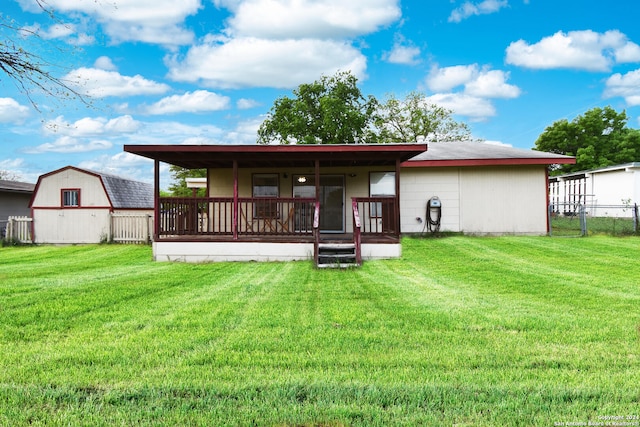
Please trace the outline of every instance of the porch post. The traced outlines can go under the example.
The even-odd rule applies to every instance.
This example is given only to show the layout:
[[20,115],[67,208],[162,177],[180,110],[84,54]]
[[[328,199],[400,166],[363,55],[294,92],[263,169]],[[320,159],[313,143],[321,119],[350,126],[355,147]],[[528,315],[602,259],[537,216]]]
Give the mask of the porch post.
[[315,162],[315,169],[314,173],[315,179],[315,195],[316,203],[320,202],[319,201],[320,194],[320,161],[316,159]]
[[160,230],[160,169],[159,160],[155,159],[154,162],[154,219],[153,240],[158,241]]
[[238,197],[238,164],[237,160],[233,160],[233,178],[234,182],[233,187],[233,239],[236,240],[238,239],[238,218],[239,214]]
[[394,210],[395,208],[396,228],[396,233],[399,237],[401,233],[400,206],[400,177],[401,163],[399,159],[396,159],[395,176],[395,188],[396,200]]

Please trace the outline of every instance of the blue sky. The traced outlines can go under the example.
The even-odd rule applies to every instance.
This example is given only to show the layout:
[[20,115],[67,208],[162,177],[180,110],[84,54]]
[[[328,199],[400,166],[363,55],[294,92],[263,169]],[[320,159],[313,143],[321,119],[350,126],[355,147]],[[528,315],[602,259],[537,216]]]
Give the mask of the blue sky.
[[69,165],[98,170],[145,181],[152,180],[152,163],[122,151],[123,144],[255,144],[257,129],[278,96],[290,95],[300,83],[307,83],[340,70],[349,70],[358,77],[362,93],[383,99],[388,93],[402,99],[409,91],[422,91],[431,102],[453,110],[456,119],[470,125],[474,138],[529,149],[546,127],[563,118],[570,120],[592,108],[610,106],[629,115],[629,127],[640,128],[640,28],[637,24],[638,4],[630,0],[607,2],[591,0],[475,0],[45,0],[55,12],[55,21],[35,6],[35,0],[2,0],[1,15],[29,33],[38,32],[40,39],[28,35],[17,40],[56,66],[51,70],[90,98],[91,107],[75,100],[55,100],[33,92],[34,105],[4,74],[0,74],[0,169],[18,176],[22,181],[35,182],[39,175]]

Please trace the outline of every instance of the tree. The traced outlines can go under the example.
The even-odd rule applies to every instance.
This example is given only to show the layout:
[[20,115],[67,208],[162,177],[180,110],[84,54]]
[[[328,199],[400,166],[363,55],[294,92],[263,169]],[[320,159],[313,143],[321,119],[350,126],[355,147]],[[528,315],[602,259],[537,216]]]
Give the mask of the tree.
[[425,95],[417,92],[411,92],[402,102],[391,95],[382,104],[373,96],[364,97],[356,84],[358,79],[347,72],[340,72],[332,77],[324,77],[313,83],[300,85],[294,92],[295,98],[283,97],[276,100],[266,119],[261,125],[258,132],[258,142],[264,144],[274,143],[287,144],[291,143],[306,144],[369,143],[399,143],[416,142],[425,136],[427,142],[471,140],[471,132],[466,124],[456,122],[452,117],[452,111],[428,102]]
[[576,165],[564,165],[556,169],[551,173],[558,174],[600,168],[617,164],[640,161],[640,131],[626,127],[628,118],[625,111],[619,113],[612,108],[608,106],[604,108],[594,108],[570,122],[565,119],[557,121],[545,129],[535,142],[535,149],[560,154],[576,156]]
[[275,143],[286,144],[294,143],[303,144],[335,144],[363,142],[377,104],[374,97],[365,98],[356,84],[357,78],[348,72],[339,72],[331,77],[324,76],[313,83],[300,85],[294,92],[295,98],[283,97],[277,99],[258,131],[258,143],[265,144]]
[[[0,12],[0,69],[8,79],[14,82],[18,88],[29,100],[36,110],[40,110],[32,95],[35,91],[40,91],[46,95],[56,99],[77,98],[86,104],[86,98],[74,89],[65,81],[56,76],[50,69],[55,68],[54,64],[36,52],[44,50],[37,46],[27,46],[27,39],[42,40],[37,33],[20,26],[9,17]],[[56,20],[54,13],[48,8],[44,0],[35,0],[36,4],[54,20]],[[60,51],[57,56],[60,57]]]
[[[187,169],[174,165],[170,165],[170,172],[174,182],[168,187],[174,197],[188,197],[192,196],[192,189],[188,188],[186,182],[186,178],[199,177],[206,177],[206,169]],[[198,189],[197,194],[198,197],[205,197],[205,189]]]
[[425,95],[417,92],[410,92],[403,102],[392,95],[388,96],[385,102],[379,105],[373,121],[378,142],[386,143],[393,142],[399,143],[408,142],[415,142],[424,137],[426,142],[449,141],[462,141],[471,140],[471,132],[467,124],[456,122],[452,117],[452,111],[440,106],[428,103]]
[[17,181],[20,179],[20,175],[17,174],[10,171],[4,170],[0,170],[0,180],[13,181]]

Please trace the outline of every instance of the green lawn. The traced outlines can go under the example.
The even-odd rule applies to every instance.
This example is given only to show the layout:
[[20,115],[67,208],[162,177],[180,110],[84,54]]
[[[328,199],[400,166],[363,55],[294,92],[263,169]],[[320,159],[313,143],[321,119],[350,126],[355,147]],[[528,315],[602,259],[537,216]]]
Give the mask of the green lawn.
[[405,425],[520,426],[608,422],[606,417],[630,417],[625,422],[640,424],[640,385],[640,238],[598,237],[575,239],[536,237],[476,238],[456,236],[443,238],[403,240],[404,259],[366,262],[360,270],[314,270],[311,262],[186,264],[152,262],[149,246],[0,247],[0,425],[88,425],[345,426]]

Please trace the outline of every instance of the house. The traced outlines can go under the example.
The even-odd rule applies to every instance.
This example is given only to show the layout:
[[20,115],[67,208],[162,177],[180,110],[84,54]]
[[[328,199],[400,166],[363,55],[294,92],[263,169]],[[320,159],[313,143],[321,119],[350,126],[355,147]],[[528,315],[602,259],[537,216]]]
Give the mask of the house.
[[109,239],[112,234],[113,220],[113,215],[141,214],[153,215],[154,197],[153,186],[147,183],[127,179],[99,172],[92,171],[71,166],[67,166],[43,175],[39,177],[29,206],[33,220],[33,238],[35,243],[73,244],[78,243],[98,243]]
[[[545,234],[548,230],[547,213],[547,168],[550,164],[575,162],[572,157],[477,143],[433,143],[429,147],[425,144],[272,145],[125,145],[124,151],[154,159],[156,197],[153,251],[155,260],[205,261],[278,260],[313,259],[320,265],[341,264],[346,261],[358,264],[363,259],[401,257],[401,234],[422,233],[437,226],[440,230],[473,233]],[[159,178],[160,162],[191,169],[204,168],[208,170],[206,185],[208,198],[159,198]]]
[[6,180],[0,180],[0,238],[4,237],[6,228],[8,221],[8,217],[13,216],[27,216],[30,214],[29,205],[34,189],[35,185],[28,183]]
[[595,169],[587,171],[577,172],[550,177],[549,182],[549,189],[550,201],[557,213],[575,213],[576,206],[583,205],[591,216],[614,216],[629,217],[633,216],[633,209],[626,209],[640,202],[640,163],[636,162]]

